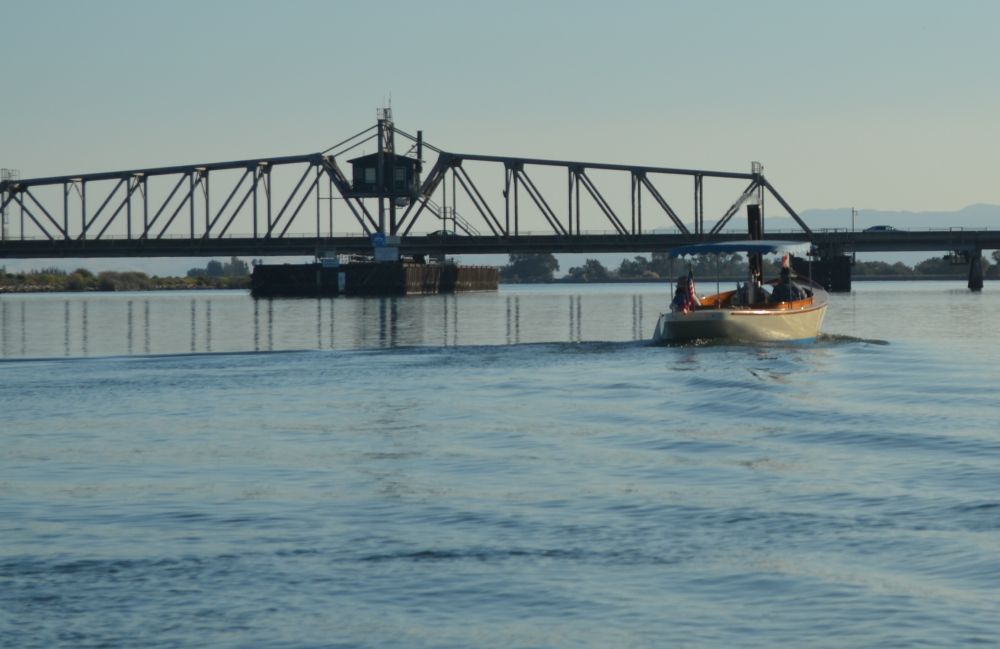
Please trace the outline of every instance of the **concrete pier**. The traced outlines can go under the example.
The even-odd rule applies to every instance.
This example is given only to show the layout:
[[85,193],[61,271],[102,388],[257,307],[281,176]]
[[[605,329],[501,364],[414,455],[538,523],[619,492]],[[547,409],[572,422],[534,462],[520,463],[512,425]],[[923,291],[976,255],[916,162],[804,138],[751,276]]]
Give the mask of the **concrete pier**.
[[973,291],[981,291],[983,287],[983,275],[982,254],[982,250],[974,250],[969,253],[969,265],[968,288]]
[[793,268],[798,275],[810,277],[830,292],[850,292],[852,287],[851,257],[846,255],[838,255],[810,261],[805,259],[797,258],[792,260]]

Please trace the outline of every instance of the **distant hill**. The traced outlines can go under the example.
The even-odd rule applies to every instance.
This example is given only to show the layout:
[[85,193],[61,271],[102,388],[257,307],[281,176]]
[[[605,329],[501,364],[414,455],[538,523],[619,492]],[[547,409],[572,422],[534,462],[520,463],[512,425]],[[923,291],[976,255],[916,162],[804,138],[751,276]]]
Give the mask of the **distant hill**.
[[[984,204],[974,204],[957,211],[928,211],[924,212],[873,210],[858,208],[855,220],[855,229],[861,230],[874,225],[889,225],[899,229],[923,230],[956,228],[977,229],[1000,229],[1000,205]],[[811,229],[826,229],[830,228],[851,229],[851,207],[841,208],[804,210],[798,214]],[[767,219],[766,225],[768,229],[787,229],[798,228],[790,218],[774,216]]]

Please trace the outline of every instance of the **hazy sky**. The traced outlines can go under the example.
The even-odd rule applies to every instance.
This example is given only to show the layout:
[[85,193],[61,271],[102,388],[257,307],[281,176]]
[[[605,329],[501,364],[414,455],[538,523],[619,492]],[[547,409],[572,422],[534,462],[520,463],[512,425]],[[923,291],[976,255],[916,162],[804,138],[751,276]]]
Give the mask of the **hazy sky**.
[[766,175],[798,210],[852,206],[864,209],[955,210],[972,203],[1000,203],[1000,2],[967,0],[749,1],[648,2],[528,1],[480,2],[228,1],[102,1],[0,0],[0,55],[4,79],[0,103],[0,166],[17,168],[28,177],[316,152],[374,123],[376,108],[390,96],[397,125],[451,151],[744,171],[753,159],[763,162]]

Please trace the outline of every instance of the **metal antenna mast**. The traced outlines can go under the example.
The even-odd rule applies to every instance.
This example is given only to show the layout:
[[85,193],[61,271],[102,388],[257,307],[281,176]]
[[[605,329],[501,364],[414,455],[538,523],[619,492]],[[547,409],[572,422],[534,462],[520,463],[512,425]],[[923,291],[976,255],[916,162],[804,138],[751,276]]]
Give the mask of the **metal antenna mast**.
[[[378,146],[377,171],[376,181],[378,189],[379,216],[378,220],[379,231],[383,233],[387,231],[385,225],[385,193],[386,181],[384,177],[385,169],[385,155],[394,156],[394,133],[391,107],[384,107],[377,110]],[[394,201],[390,201],[390,223],[396,223],[396,207]]]

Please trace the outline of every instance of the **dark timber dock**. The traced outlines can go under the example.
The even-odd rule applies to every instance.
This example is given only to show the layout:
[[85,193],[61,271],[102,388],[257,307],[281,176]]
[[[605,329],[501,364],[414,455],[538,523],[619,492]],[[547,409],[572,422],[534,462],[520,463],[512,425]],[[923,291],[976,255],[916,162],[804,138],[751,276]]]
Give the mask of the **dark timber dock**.
[[396,296],[497,290],[499,275],[497,267],[465,266],[448,263],[428,263],[394,262],[355,262],[332,266],[321,262],[304,264],[258,265],[254,267],[251,279],[251,292],[254,297],[363,296]]

